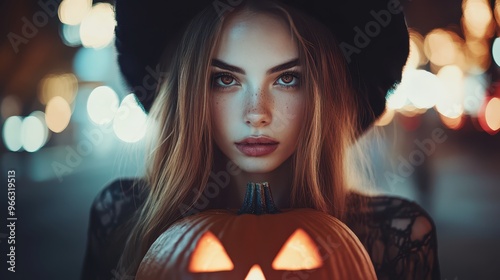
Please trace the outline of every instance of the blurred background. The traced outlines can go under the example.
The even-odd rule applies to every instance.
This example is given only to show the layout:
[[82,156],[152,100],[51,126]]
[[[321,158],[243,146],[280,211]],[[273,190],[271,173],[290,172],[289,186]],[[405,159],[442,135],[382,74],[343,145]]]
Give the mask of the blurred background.
[[[120,76],[114,48],[114,15],[112,2],[84,0],[9,0],[0,2],[0,54],[1,162],[3,183],[0,189],[1,223],[7,223],[7,170],[15,170],[16,274],[5,274],[8,230],[5,226],[0,227],[1,279],[78,279],[84,255],[90,205],[97,194],[104,186],[119,177],[136,177],[142,174],[144,166],[142,157],[147,116],[138,105]],[[439,257],[443,279],[499,279],[500,269],[500,118],[500,1],[472,0],[415,0],[402,2],[411,32],[411,52],[400,86],[389,94],[387,100],[388,109],[376,125],[383,136],[380,148],[371,150],[377,187],[380,192],[404,197],[417,202],[434,218],[438,235]]]

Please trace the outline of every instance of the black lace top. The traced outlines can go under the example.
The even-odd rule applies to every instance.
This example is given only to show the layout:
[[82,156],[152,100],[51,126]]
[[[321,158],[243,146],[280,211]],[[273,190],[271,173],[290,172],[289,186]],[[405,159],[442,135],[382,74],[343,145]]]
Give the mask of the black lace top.
[[[368,252],[374,265],[378,279],[440,279],[440,274],[437,250],[437,242],[435,226],[430,216],[417,204],[401,198],[382,196],[371,197],[352,193],[348,209],[354,210],[348,216],[346,223],[358,237]],[[124,246],[122,241],[117,242],[112,236],[115,230],[127,220],[138,209],[145,197],[145,193],[139,191],[138,185],[133,184],[134,180],[118,180],[103,189],[96,197],[91,207],[87,246],[82,272],[82,279],[105,280],[115,279],[130,280],[135,278],[119,275],[115,268]]]

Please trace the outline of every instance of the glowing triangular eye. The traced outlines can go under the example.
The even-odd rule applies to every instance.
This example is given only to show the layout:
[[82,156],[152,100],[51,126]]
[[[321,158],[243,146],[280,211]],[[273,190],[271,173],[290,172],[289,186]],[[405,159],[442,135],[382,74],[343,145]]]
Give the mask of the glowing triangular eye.
[[209,231],[207,231],[200,239],[191,257],[189,268],[189,272],[205,272],[228,271],[232,270],[234,266],[226,251],[218,238],[214,234]]
[[260,266],[256,264],[254,265],[253,265],[246,277],[245,280],[264,280],[266,279],[264,275]]
[[278,270],[301,270],[314,269],[322,266],[322,260],[319,254],[317,246],[308,234],[303,230],[299,228],[289,237],[277,255],[272,264],[273,269]]

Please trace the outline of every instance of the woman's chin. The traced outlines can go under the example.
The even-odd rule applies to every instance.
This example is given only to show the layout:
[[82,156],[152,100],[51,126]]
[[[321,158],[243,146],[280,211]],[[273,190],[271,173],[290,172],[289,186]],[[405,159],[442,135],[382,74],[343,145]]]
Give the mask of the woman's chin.
[[244,159],[240,160],[240,159],[233,161],[243,172],[251,174],[253,173],[258,174],[262,174],[269,173],[275,170],[280,166],[281,162],[279,163],[267,159],[259,158],[246,158],[248,159]]

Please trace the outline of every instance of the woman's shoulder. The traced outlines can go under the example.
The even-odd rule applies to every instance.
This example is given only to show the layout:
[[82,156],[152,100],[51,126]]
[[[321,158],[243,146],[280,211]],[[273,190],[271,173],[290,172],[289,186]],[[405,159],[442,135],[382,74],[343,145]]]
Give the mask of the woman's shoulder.
[[356,234],[367,250],[371,258],[380,279],[404,279],[439,279],[439,265],[437,255],[437,242],[436,227],[431,215],[417,203],[405,198],[387,195],[368,196],[353,192],[350,197],[349,202],[347,224]]
[[352,193],[349,198],[349,202],[347,211],[349,217],[353,217],[369,219],[373,222],[390,224],[390,225],[399,229],[406,228],[402,225],[411,226],[409,225],[434,227],[434,223],[431,217],[426,210],[422,208],[419,204],[406,198],[389,195],[377,195],[373,196],[356,193]]
[[105,186],[96,196],[93,201],[91,208],[91,218],[94,225],[99,226],[101,234],[108,237],[113,229],[122,224],[131,217],[134,212],[141,206],[145,198],[145,192],[144,183],[141,179],[125,178],[121,178],[113,181]]
[[127,234],[127,229],[123,227],[136,211],[142,204],[145,198],[144,183],[139,179],[118,179],[106,185],[96,196],[93,201],[90,211],[86,253],[85,254],[81,277],[82,280],[93,279],[114,279],[115,267],[121,254]]

